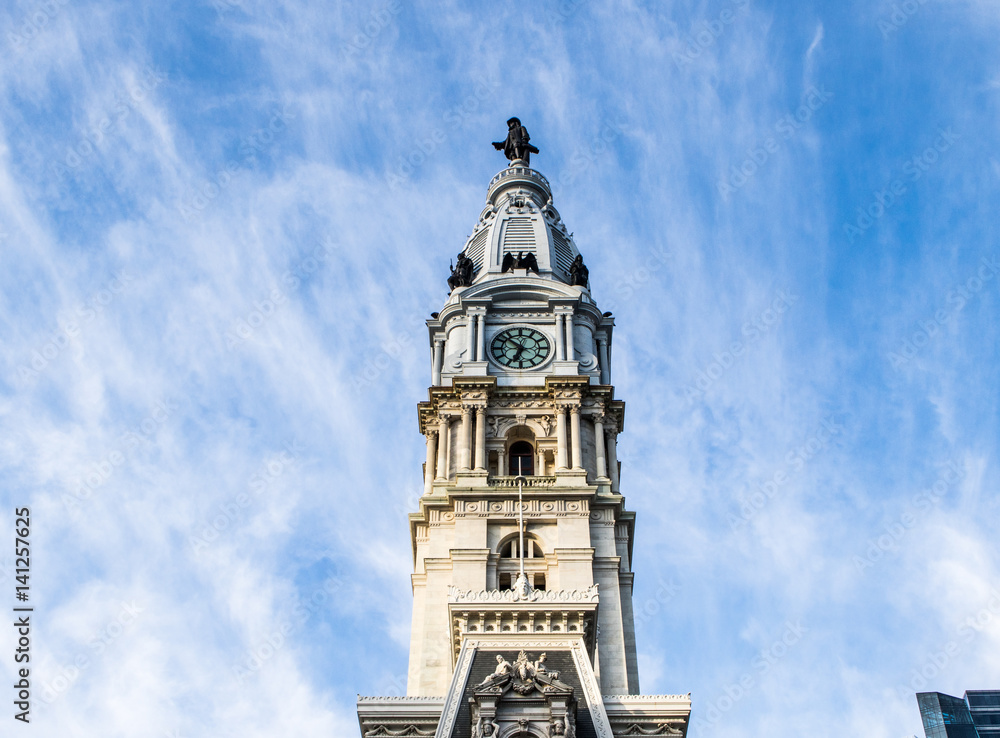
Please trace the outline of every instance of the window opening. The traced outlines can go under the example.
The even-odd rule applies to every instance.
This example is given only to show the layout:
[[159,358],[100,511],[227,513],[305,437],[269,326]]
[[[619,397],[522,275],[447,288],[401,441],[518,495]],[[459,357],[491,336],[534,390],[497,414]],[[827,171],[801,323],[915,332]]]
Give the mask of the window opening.
[[534,475],[534,450],[530,443],[523,441],[518,441],[510,446],[509,461],[509,472],[510,476],[517,476],[520,468],[520,474],[524,476],[530,476]]

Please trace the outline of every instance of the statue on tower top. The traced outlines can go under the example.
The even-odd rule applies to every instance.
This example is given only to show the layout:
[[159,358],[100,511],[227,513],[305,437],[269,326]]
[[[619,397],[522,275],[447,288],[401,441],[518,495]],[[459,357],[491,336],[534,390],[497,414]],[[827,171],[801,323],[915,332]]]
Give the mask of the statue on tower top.
[[502,150],[508,160],[513,161],[520,159],[524,161],[525,165],[530,165],[530,153],[540,153],[537,148],[530,144],[530,136],[517,117],[513,117],[507,121],[508,127],[508,133],[505,141],[492,143],[495,149]]

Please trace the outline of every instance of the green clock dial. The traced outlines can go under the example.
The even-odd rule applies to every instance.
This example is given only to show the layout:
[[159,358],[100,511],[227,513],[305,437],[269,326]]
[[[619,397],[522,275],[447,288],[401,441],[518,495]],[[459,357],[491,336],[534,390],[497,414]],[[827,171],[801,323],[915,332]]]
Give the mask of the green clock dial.
[[534,329],[521,327],[507,329],[497,334],[490,343],[490,350],[492,358],[501,365],[516,369],[530,369],[538,366],[546,360],[549,355],[551,348],[550,340],[542,333]]

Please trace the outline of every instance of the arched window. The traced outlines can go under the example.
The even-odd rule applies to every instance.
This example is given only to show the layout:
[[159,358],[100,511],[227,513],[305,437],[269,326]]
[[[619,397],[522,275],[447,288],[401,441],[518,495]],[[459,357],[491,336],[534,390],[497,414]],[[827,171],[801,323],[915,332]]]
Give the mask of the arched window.
[[[500,548],[500,558],[505,558],[518,559],[520,556],[519,537],[514,537]],[[525,554],[526,558],[544,558],[544,554],[538,543],[529,537],[525,538]]]
[[[502,541],[498,548],[499,559],[497,563],[497,576],[498,590],[511,590],[518,576],[520,552],[518,535],[514,535]],[[547,565],[545,555],[539,542],[530,535],[526,535],[524,540],[525,546],[525,565],[526,575],[534,589],[545,590]]]
[[514,476],[520,475],[527,476],[531,476],[534,472],[534,450],[531,444],[526,441],[517,441],[510,446],[509,455],[509,475]]

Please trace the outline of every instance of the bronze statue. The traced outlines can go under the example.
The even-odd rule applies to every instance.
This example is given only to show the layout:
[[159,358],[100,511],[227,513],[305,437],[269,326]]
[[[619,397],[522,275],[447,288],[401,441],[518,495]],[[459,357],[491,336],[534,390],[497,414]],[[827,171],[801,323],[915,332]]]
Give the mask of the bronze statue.
[[570,267],[570,284],[576,286],[581,286],[585,288],[589,288],[589,270],[584,264],[582,255],[577,255]]
[[471,285],[473,280],[475,269],[475,265],[473,261],[462,252],[457,255],[457,261],[451,269],[451,274],[447,281],[450,289],[453,290],[458,287],[463,287]]
[[520,159],[524,161],[525,165],[530,165],[530,153],[540,153],[537,148],[529,143],[530,139],[528,132],[522,125],[518,118],[514,117],[507,121],[508,127],[508,132],[505,142],[492,142],[495,149],[503,151],[507,159],[511,161]]
[[502,273],[518,269],[525,269],[539,274],[539,269],[537,259],[534,254],[528,253],[526,256],[523,251],[518,253],[516,258],[509,251],[505,256],[502,262],[501,269]]

